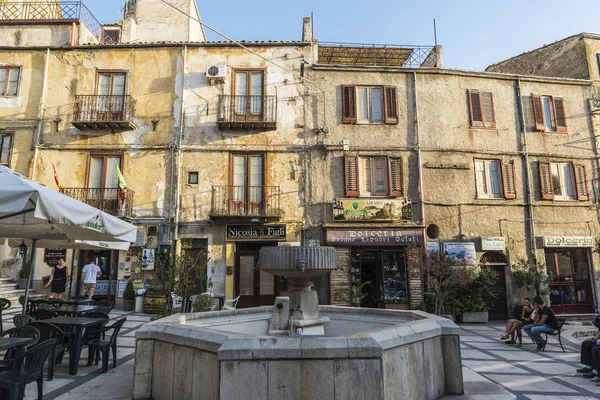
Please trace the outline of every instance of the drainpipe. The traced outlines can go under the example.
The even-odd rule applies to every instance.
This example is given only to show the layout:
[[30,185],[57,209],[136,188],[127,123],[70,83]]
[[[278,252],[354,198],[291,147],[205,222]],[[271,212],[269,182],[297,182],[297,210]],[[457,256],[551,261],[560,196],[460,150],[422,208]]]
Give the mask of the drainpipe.
[[45,61],[45,65],[43,83],[39,110],[38,127],[36,137],[34,141],[34,151],[33,164],[31,174],[31,179],[34,180],[36,179],[37,164],[39,153],[39,148],[41,140],[43,129],[43,124],[45,113],[45,100],[47,88],[47,83],[49,66],[50,48],[47,48],[46,52]]
[[526,197],[528,213],[529,219],[528,217],[530,236],[531,255],[533,259],[534,265],[537,265],[537,258],[534,214],[533,205],[533,197],[531,187],[532,183],[528,150],[527,133],[524,110],[523,99],[521,89],[521,83],[518,77],[516,81],[517,87],[518,104],[521,129],[523,159],[525,164],[526,193]]
[[178,233],[180,214],[180,208],[179,204],[180,200],[182,159],[183,154],[181,150],[181,146],[185,130],[185,98],[184,100],[186,82],[187,66],[187,45],[184,45],[183,49],[184,53],[183,66],[183,76],[181,92],[180,128],[176,147],[177,149],[177,176],[175,200],[174,237],[174,241],[178,241]]
[[425,225],[424,195],[423,182],[422,157],[420,134],[419,130],[418,103],[417,80],[417,74],[413,70],[414,94],[414,126],[416,139],[417,151],[418,185],[418,197],[420,214],[419,218],[422,225]]

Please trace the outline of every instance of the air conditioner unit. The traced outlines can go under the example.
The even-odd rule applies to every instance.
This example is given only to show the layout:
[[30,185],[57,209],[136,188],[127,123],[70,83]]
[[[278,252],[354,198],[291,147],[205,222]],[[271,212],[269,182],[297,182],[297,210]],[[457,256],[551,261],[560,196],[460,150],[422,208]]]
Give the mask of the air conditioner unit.
[[206,71],[206,76],[208,80],[212,83],[216,81],[224,81],[227,74],[227,66],[225,65],[208,65]]

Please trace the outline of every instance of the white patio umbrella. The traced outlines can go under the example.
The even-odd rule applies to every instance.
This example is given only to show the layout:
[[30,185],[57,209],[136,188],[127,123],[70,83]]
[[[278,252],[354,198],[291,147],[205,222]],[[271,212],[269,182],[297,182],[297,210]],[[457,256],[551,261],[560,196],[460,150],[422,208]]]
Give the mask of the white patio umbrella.
[[8,167],[0,166],[0,238],[32,239],[32,251],[31,268],[25,293],[24,312],[27,302],[29,286],[34,273],[36,249],[38,244],[38,240],[60,243],[68,240],[118,242],[135,242],[137,233],[136,227],[118,218],[103,212],[93,207],[57,192],[12,171]]

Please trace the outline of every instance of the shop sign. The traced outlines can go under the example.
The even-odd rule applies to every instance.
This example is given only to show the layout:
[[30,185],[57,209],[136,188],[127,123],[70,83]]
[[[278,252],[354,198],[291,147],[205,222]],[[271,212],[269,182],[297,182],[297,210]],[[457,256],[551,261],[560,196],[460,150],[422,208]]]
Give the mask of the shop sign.
[[471,242],[449,242],[444,244],[444,254],[450,257],[455,259],[458,265],[477,265],[477,259],[475,247],[475,243]]
[[48,248],[44,250],[44,263],[51,267],[55,267],[59,264],[59,260],[62,259],[66,262],[67,250],[65,249],[58,249]]
[[481,237],[481,249],[484,251],[504,251],[505,249],[505,239],[502,237]]
[[226,241],[263,241],[267,240],[280,241],[285,241],[287,233],[286,229],[286,225],[227,225],[226,230]]
[[328,244],[361,245],[372,245],[376,246],[387,245],[404,245],[423,241],[423,234],[421,230],[384,229],[352,229],[348,230],[328,230],[326,234],[326,239]]
[[438,242],[426,242],[426,253],[429,254],[439,254],[440,250],[440,243]]
[[334,221],[343,220],[412,220],[412,203],[404,199],[369,199],[352,198],[348,199],[334,199],[333,205]]
[[544,237],[544,247],[594,247],[594,238],[585,236],[581,237],[575,236],[553,236],[551,237]]

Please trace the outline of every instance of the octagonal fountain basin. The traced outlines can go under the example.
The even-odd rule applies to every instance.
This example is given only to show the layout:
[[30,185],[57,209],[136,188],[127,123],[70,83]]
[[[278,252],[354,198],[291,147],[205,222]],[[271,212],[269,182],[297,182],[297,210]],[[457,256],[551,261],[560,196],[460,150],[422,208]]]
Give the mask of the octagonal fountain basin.
[[418,311],[383,310],[332,306],[319,306],[319,314],[327,319],[322,336],[293,335],[275,336],[267,334],[274,307],[263,307],[225,311],[174,315],[146,324],[137,331],[134,384],[134,398],[159,400],[188,399],[262,400],[267,399],[363,399],[374,400],[383,399],[434,400],[446,395],[463,393],[463,385],[460,350],[459,329],[452,321]]

